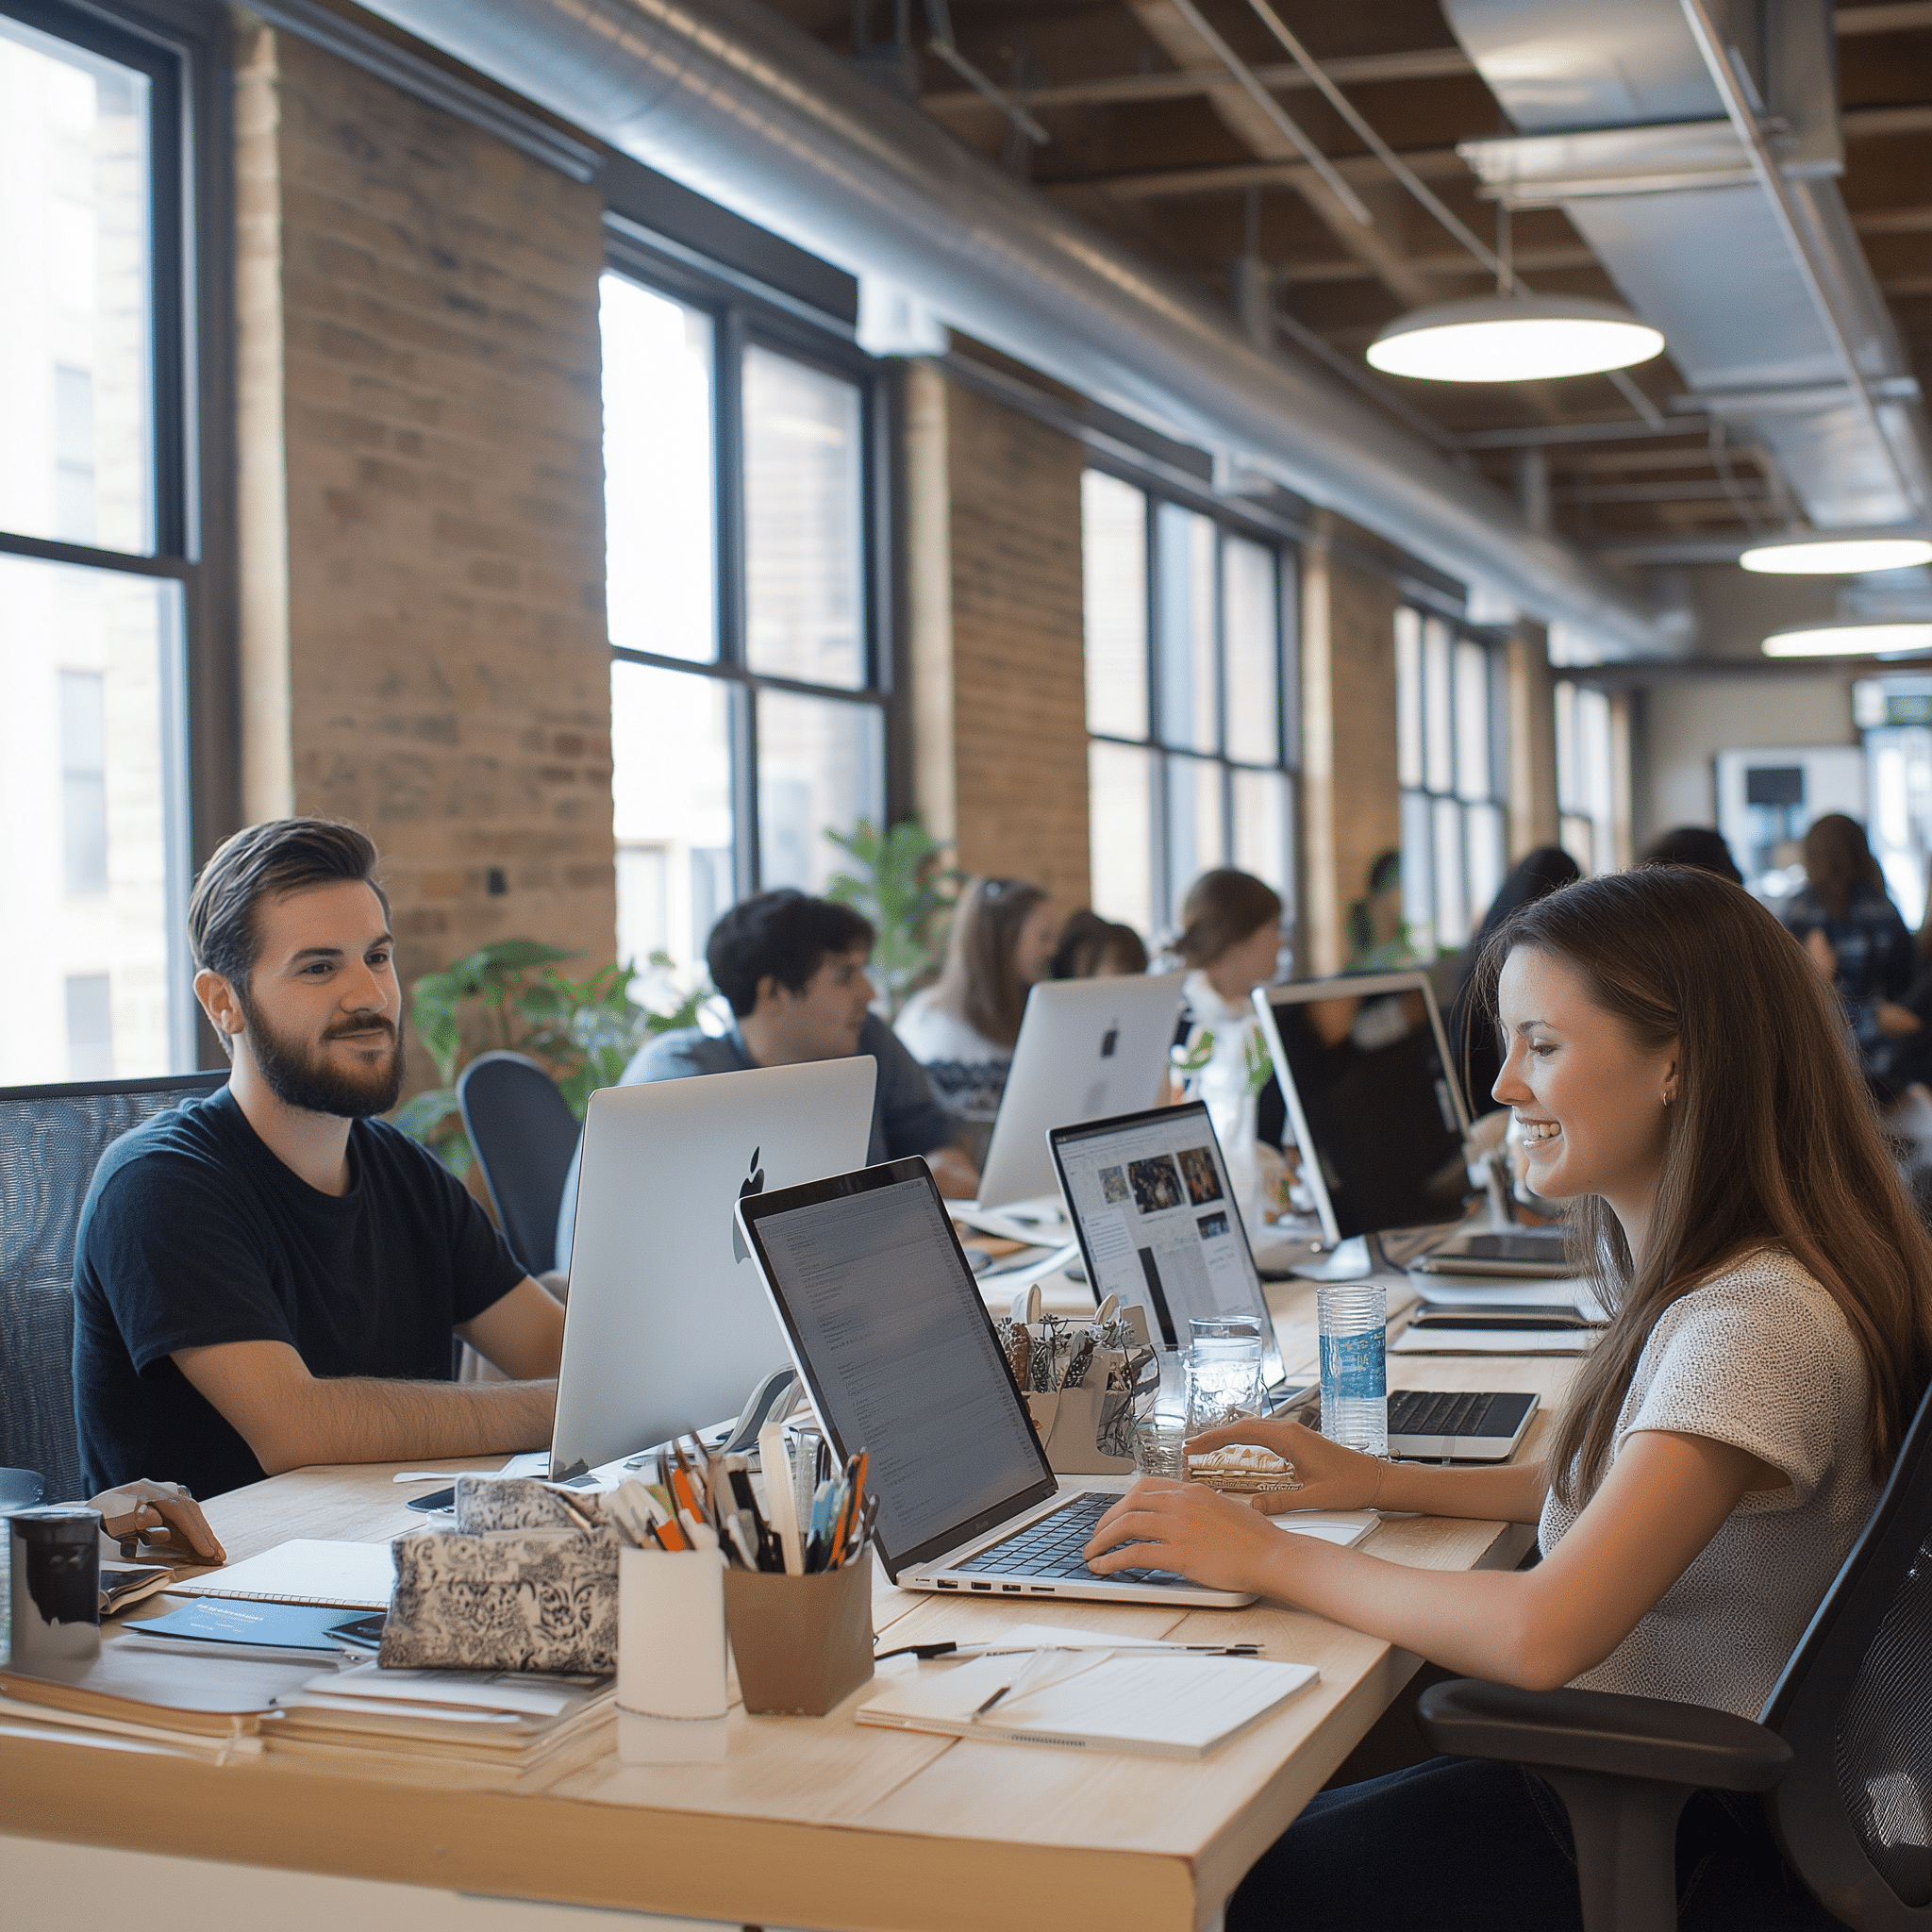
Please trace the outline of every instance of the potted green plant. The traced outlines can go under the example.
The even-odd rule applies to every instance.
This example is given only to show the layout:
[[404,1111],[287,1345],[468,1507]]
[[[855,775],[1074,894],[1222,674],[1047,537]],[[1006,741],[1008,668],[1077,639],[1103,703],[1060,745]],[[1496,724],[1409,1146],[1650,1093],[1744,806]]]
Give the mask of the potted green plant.
[[917,819],[904,820],[883,834],[870,819],[860,819],[851,834],[828,830],[824,835],[854,860],[853,870],[837,873],[828,884],[825,896],[865,915],[876,931],[871,970],[891,1022],[936,955],[927,936],[938,915],[950,908],[960,874],[941,864],[946,846],[930,835]]
[[[467,1174],[473,1155],[457,1108],[456,1081],[463,1067],[484,1050],[508,1049],[526,1054],[548,1070],[579,1120],[593,1090],[616,1084],[632,1056],[655,1033],[695,1024],[699,994],[685,995],[666,1010],[641,1005],[631,995],[639,974],[633,966],[608,965],[584,981],[569,978],[558,966],[579,955],[525,938],[494,942],[414,983],[410,998],[416,1034],[437,1067],[441,1085],[409,1099],[392,1117],[395,1125],[436,1151],[458,1175]],[[478,1000],[491,1022],[482,1039],[461,1027],[463,1007]],[[651,955],[648,976],[668,987],[674,962],[662,952]]]

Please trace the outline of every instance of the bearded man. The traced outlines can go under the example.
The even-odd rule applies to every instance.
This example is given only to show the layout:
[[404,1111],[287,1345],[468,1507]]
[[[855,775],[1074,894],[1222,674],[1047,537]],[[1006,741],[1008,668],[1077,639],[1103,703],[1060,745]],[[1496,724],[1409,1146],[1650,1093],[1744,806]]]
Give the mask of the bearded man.
[[[355,827],[308,818],[258,824],[226,841],[202,870],[188,912],[197,998],[232,1061],[228,1085],[149,1120],[108,1149],[89,1189],[76,1238],[75,1379],[81,1458],[90,1492],[160,1467],[203,1499],[289,1469],[316,1464],[424,1459],[541,1448],[549,1443],[563,1327],[562,1306],[525,1272],[479,1206],[431,1153],[381,1120],[403,1086],[402,998],[374,844]],[[452,1381],[453,1336],[463,1339],[514,1379],[494,1384]]]

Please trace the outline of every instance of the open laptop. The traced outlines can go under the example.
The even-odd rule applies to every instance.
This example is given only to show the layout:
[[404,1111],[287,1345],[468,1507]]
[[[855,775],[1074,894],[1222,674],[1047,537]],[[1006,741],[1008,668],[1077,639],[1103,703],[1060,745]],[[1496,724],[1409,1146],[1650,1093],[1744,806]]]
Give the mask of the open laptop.
[[[1464,1144],[1468,1124],[1432,987],[1422,972],[1399,972],[1271,986],[1254,997],[1303,1159],[1301,1174],[1314,1200],[1326,1243],[1456,1220],[1469,1189]],[[1557,1277],[1571,1273],[1562,1228],[1460,1228],[1407,1265],[1439,1272]]]
[[968,1207],[954,1206],[959,1218],[990,1233],[1041,1244],[1071,1241],[1073,1235],[1059,1195],[1045,1136],[1056,1126],[1146,1108],[1161,1098],[1180,1009],[1183,974],[1041,982],[1032,987],[984,1162],[978,1201]]
[[822,1424],[841,1460],[864,1447],[880,1507],[874,1538],[890,1578],[905,1589],[1233,1607],[1254,1600],[1246,1593],[1209,1590],[1170,1573],[1140,1570],[1101,1576],[1089,1570],[1079,1555],[1096,1522],[1125,1486],[1060,1488],[1035,1431],[941,1196],[924,1161],[909,1158],[741,1200],[736,1212]]
[[844,1171],[867,1158],[877,1065],[866,1056],[600,1090],[591,1094],[586,1115],[570,1285],[549,1473],[552,1480],[571,1480],[689,1430],[738,1414],[758,1377],[787,1363],[787,1343],[736,1227],[732,1212],[740,1195]]
[[1168,1350],[1187,1347],[1193,1318],[1243,1317],[1257,1320],[1264,1341],[1264,1381],[1272,1388],[1282,1382],[1282,1365],[1265,1296],[1207,1107],[1199,1101],[1054,1129],[1047,1140],[1096,1304],[1110,1293],[1147,1309],[1149,1329]]

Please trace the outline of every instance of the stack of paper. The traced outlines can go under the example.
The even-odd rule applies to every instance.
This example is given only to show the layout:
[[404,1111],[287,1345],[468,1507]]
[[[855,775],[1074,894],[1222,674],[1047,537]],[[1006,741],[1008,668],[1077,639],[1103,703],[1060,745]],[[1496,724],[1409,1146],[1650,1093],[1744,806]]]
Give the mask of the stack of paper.
[[376,1751],[390,1757],[408,1757],[514,1777],[550,1760],[614,1721],[614,1682],[610,1679],[444,1670],[379,1670],[374,1663],[307,1676],[276,1699],[282,1716],[267,1737],[271,1752],[323,1756]]
[[303,1683],[311,1669],[158,1654],[110,1641],[92,1664],[33,1674],[10,1669],[0,1673],[0,1726],[12,1734],[58,1735],[70,1741],[117,1742],[172,1750],[224,1762],[230,1755],[260,1751],[264,1717],[273,1724],[275,1701]]
[[314,1605],[352,1609],[388,1609],[394,1582],[394,1557],[389,1543],[293,1539],[258,1557],[175,1584],[173,1594]]

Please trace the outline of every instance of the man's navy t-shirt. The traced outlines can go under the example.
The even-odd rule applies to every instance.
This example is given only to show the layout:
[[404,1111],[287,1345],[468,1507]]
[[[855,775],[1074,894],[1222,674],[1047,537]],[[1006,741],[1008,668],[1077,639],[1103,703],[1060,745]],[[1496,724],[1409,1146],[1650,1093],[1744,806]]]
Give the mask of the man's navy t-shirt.
[[312,1189],[268,1149],[225,1088],[158,1115],[117,1141],[101,1158],[82,1210],[75,1245],[75,1383],[80,1454],[88,1494],[142,1475],[183,1483],[203,1498],[261,1479],[264,1473],[246,1442],[171,1360],[174,1351],[239,1341],[279,1341],[295,1347],[312,1375],[450,1380],[453,1327],[479,1315],[518,1284],[525,1272],[475,1201],[429,1151],[380,1120],[354,1122],[348,1141],[350,1190],[340,1199]]

